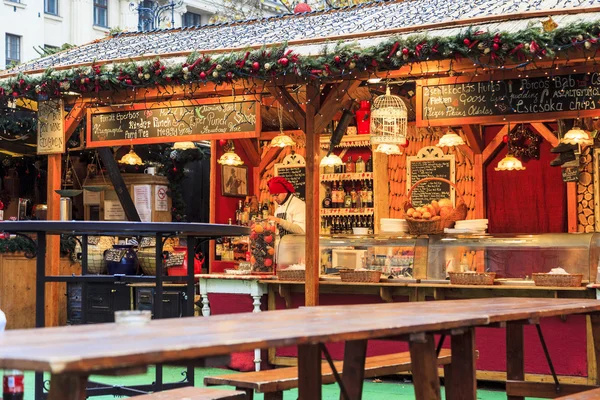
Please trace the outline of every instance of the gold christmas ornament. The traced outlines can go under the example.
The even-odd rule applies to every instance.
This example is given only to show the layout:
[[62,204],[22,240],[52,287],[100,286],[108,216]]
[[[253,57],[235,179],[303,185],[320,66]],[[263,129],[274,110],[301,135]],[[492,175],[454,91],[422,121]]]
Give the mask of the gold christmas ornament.
[[544,32],[551,32],[557,28],[558,26],[558,24],[553,20],[551,16],[549,16],[547,20],[542,21],[543,28]]

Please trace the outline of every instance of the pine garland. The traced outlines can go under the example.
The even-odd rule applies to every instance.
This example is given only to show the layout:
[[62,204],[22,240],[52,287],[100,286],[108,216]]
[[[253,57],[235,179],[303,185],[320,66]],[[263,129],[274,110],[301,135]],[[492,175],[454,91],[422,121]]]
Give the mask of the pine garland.
[[0,82],[0,102],[13,98],[24,97],[39,99],[62,96],[66,92],[89,93],[146,87],[164,87],[195,83],[230,83],[240,79],[268,80],[285,75],[316,78],[338,77],[362,71],[379,71],[394,70],[411,63],[433,60],[469,58],[480,65],[502,68],[510,60],[524,65],[539,59],[551,59],[557,55],[566,56],[568,52],[577,49],[584,49],[592,55],[597,51],[600,32],[600,21],[573,23],[547,33],[538,26],[532,26],[517,32],[497,32],[481,31],[471,27],[452,37],[431,37],[421,34],[393,38],[372,47],[362,48],[355,44],[341,44],[318,57],[301,56],[285,46],[213,56],[192,53],[182,65],[166,64],[159,59],[138,63],[130,62],[122,64],[101,64],[58,71],[50,68],[40,75],[35,76],[23,74]]
[[[9,239],[0,239],[0,254],[21,252],[28,254],[34,254],[36,248],[32,242],[20,236],[16,236]],[[75,240],[71,237],[63,237],[61,234],[60,245],[60,252],[61,256],[68,256],[75,251]]]

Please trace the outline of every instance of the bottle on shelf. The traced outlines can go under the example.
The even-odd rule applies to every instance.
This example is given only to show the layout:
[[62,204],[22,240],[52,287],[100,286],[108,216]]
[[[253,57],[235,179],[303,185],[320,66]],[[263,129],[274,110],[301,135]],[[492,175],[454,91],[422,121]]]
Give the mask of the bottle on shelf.
[[238,206],[235,213],[235,219],[236,225],[242,225],[242,221],[243,205],[242,200],[239,200],[238,202]]
[[362,181],[360,185],[359,194],[360,201],[361,205],[361,207],[369,207],[368,202],[368,193],[367,188],[368,182],[366,181]]
[[365,172],[373,172],[373,163],[372,156],[369,156],[368,160],[365,163]]
[[366,203],[366,207],[372,208],[374,204],[373,188],[373,184],[372,181],[368,180],[367,181],[367,188]]
[[351,204],[352,208],[357,208],[358,202],[358,193],[356,190],[354,185],[353,184],[350,192],[351,198]]
[[351,156],[349,156],[346,162],[346,168],[345,172],[348,173],[354,173],[355,171],[355,164],[353,161]]
[[331,201],[335,203],[334,208],[341,208],[343,207],[344,197],[343,188],[342,184],[339,180],[336,184],[334,193],[335,199]]
[[358,173],[364,173],[365,171],[365,163],[361,156],[358,156],[358,158],[355,164],[355,172]]
[[350,191],[346,191],[344,196],[343,207],[346,208],[352,208],[352,198],[351,193]]
[[266,220],[269,215],[269,208],[268,203],[269,202],[265,201],[262,206],[261,210],[262,214],[262,218]]
[[223,249],[223,240],[222,238],[218,238],[216,239],[215,252],[215,260],[220,260],[222,259]]
[[325,208],[331,208],[332,206],[332,202],[331,189],[327,187],[325,196],[322,202],[322,207]]

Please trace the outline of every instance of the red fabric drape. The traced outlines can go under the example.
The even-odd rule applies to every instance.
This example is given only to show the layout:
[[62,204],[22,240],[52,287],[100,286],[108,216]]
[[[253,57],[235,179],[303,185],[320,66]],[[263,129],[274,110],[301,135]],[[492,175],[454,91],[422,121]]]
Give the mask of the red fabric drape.
[[[566,192],[566,184],[562,182],[561,167],[550,167],[550,163],[558,154],[550,153],[551,145],[546,141],[542,141],[540,148],[540,160],[533,159],[523,163],[527,170],[521,171],[495,171],[494,168],[507,153],[507,146],[503,147],[496,156],[485,166],[486,196],[486,217],[489,221],[489,233],[538,233],[567,232],[566,211],[567,207]],[[485,129],[484,136],[488,143],[498,132],[500,127],[489,127]]]

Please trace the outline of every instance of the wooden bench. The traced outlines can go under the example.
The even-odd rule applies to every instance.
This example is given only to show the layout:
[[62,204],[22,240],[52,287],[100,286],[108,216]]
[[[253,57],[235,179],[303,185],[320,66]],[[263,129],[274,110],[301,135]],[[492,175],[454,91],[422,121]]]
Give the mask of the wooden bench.
[[600,388],[596,388],[598,389],[588,390],[586,391],[557,398],[554,400],[585,400],[600,399]]
[[[246,400],[252,400],[254,392],[265,394],[264,400],[283,400],[283,391],[298,387],[298,370],[296,366],[283,368],[254,372],[237,373],[217,376],[205,377],[204,382],[205,386],[222,385],[234,386],[238,390],[244,390],[247,394]],[[403,372],[407,372],[411,370],[410,352],[404,352],[395,354],[367,357],[365,361],[365,378],[370,378]],[[323,361],[322,368],[322,384],[335,383],[335,378],[328,363]],[[438,365],[448,365],[451,361],[450,349],[442,349],[438,357]],[[343,361],[335,361],[334,365],[339,374],[342,375],[343,367]]]
[[203,387],[182,387],[184,388],[173,389],[140,396],[136,396],[136,400],[242,400],[246,399],[247,394],[243,391],[231,390],[226,390]]

